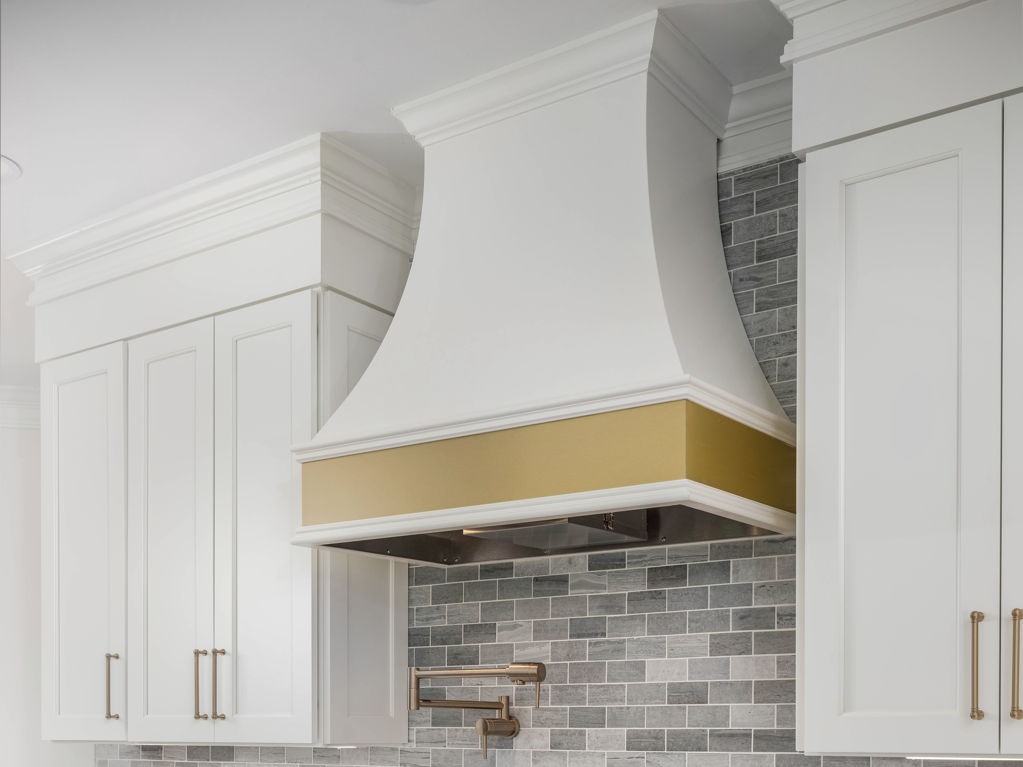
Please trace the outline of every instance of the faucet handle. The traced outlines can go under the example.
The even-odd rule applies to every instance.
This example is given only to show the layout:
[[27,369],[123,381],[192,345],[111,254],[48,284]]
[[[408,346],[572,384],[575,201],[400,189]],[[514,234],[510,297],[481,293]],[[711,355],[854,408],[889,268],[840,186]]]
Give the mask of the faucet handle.
[[506,718],[481,718],[477,720],[475,728],[480,737],[480,746],[483,758],[488,759],[488,738],[492,735],[498,735],[508,737],[513,737],[518,734],[520,728],[518,720],[513,715]]

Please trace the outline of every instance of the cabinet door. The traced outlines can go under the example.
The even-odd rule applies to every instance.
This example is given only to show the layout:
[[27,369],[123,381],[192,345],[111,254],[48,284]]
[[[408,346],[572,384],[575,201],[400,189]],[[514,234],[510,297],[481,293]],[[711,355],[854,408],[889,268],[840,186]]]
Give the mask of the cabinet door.
[[226,718],[216,722],[215,735],[218,742],[310,743],[314,737],[314,551],[291,544],[300,498],[300,472],[290,448],[311,438],[315,424],[315,295],[305,291],[216,317],[215,449],[216,587],[215,647],[227,653],[218,657],[217,712]]
[[[1002,105],[996,101],[810,154],[806,162],[805,323],[805,426],[804,589],[804,748],[811,752],[947,754],[999,752],[1000,352]],[[971,720],[971,610],[987,616],[979,628],[979,703],[988,716]]]
[[[124,347],[117,343],[44,364],[41,369],[42,531],[42,738],[57,740],[123,740],[125,736],[125,626]],[[109,697],[111,718],[106,717],[106,654],[120,656],[110,660]]]
[[129,737],[136,742],[203,742],[212,740],[213,719],[196,717],[195,695],[199,692],[199,717],[210,715],[210,655],[196,657],[193,651],[213,649],[213,320],[202,320],[130,341],[128,352],[129,454],[128,466],[129,510]]
[[[407,686],[407,564],[336,550],[319,550],[321,676],[326,686],[321,700],[324,728],[322,740],[330,745],[403,744],[408,737]],[[321,389],[320,426],[330,416],[357,383],[375,355],[390,324],[391,316],[328,290],[321,297]]]
[[[1011,674],[1013,670],[1012,613],[1014,609],[1023,610],[1023,470],[1023,328],[1023,94],[1005,100],[1004,131],[1004,198],[1003,387],[1003,422],[1002,487],[1003,499],[1002,568],[1003,627],[1002,720],[1002,754],[1023,757],[1023,718],[1011,717]],[[1023,666],[1023,657],[1016,661]]]

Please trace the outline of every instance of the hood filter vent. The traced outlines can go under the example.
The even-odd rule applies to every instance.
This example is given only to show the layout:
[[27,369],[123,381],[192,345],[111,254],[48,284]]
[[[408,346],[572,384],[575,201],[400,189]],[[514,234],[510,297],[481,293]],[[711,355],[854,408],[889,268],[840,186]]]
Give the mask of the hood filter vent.
[[[332,544],[337,548],[440,565],[455,565],[568,554],[578,554],[643,547],[775,535],[773,531],[680,505],[576,517],[521,525],[504,525],[472,530],[456,530]],[[608,517],[613,517],[612,529],[608,529]]]

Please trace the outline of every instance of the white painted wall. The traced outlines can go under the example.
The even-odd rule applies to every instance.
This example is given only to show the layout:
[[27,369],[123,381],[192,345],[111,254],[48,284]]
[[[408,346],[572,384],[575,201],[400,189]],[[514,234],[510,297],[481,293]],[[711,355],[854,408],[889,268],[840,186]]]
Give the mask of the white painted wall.
[[0,622],[5,627],[0,633],[0,728],[0,741],[5,747],[4,763],[21,767],[86,767],[93,764],[92,745],[43,742],[40,737],[40,600],[39,555],[40,547],[39,506],[39,432],[37,428],[11,428],[0,425],[0,525],[3,532],[0,538]]

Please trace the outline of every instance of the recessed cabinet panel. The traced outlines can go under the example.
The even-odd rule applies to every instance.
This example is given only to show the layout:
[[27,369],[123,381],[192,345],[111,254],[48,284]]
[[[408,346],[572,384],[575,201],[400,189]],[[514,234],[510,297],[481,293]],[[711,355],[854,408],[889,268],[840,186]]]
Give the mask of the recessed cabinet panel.
[[220,742],[311,742],[314,735],[314,551],[289,543],[294,529],[294,508],[298,502],[299,466],[291,454],[291,446],[311,439],[314,423],[315,296],[307,292],[239,310],[216,319],[216,647],[227,652],[218,658],[218,712],[226,717],[216,723],[215,739]]
[[[804,445],[804,602],[803,745],[810,752],[955,754],[998,753],[999,667],[1000,406],[1001,284],[1001,103],[990,103],[810,154],[806,166]],[[970,612],[985,612],[978,638],[980,708],[989,711],[985,719],[971,719],[972,650]]]
[[124,595],[125,574],[124,437],[124,345],[115,344],[44,364],[41,373],[41,441],[43,454],[42,567],[42,667],[43,737],[48,739],[117,740],[125,738],[125,638]]
[[[128,666],[131,691],[129,738],[145,742],[209,740],[213,720],[195,717],[210,714],[209,680],[213,613],[213,508],[212,504],[213,434],[213,320],[204,320],[137,339],[129,344],[129,593],[131,658]],[[206,651],[196,662],[195,649]]]
[[[843,219],[845,230],[842,318],[843,466],[841,575],[844,583],[842,711],[845,716],[882,713],[918,715],[929,712],[953,717],[961,706],[957,675],[932,673],[934,669],[954,667],[965,652],[958,601],[963,520],[958,483],[958,436],[961,407],[959,376],[960,283],[959,160],[953,156],[891,170],[845,184]],[[900,567],[911,550],[912,567]],[[928,588],[919,587],[924,572]]]

